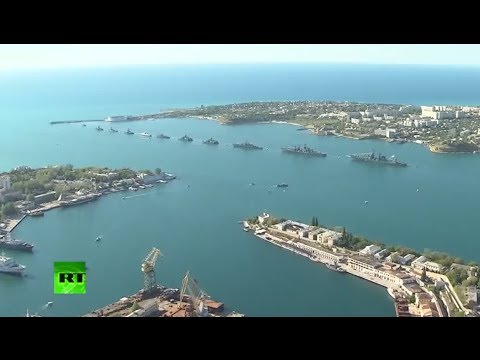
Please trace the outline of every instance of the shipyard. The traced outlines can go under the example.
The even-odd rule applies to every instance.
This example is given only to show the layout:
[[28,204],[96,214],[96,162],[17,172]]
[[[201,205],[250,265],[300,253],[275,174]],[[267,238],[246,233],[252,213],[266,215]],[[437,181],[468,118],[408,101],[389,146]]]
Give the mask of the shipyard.
[[468,269],[469,274],[478,274],[479,270],[478,266],[468,266],[452,264],[450,269],[435,262],[424,255],[419,256],[412,254],[401,256],[398,251],[390,251],[383,246],[371,244],[359,250],[348,249],[346,244],[354,237],[343,229],[330,229],[319,226],[316,218],[312,219],[312,226],[297,221],[275,218],[266,212],[260,215],[243,221],[244,230],[269,243],[307,258],[312,261],[325,265],[328,269],[339,273],[350,274],[386,288],[394,300],[397,317],[447,317],[456,316],[460,313],[472,317],[477,316],[476,305],[471,310],[469,304],[464,304],[449,278],[449,271],[454,271],[454,266],[462,266]]
[[138,292],[130,296],[124,297],[114,303],[88,313],[83,317],[244,317],[244,315],[233,311],[227,312],[223,303],[213,300],[200,286],[198,281],[191,276],[188,270],[181,283],[181,288],[167,288],[157,284],[156,279],[155,266],[159,257],[162,255],[159,249],[153,248],[144,259],[141,265],[141,270],[144,275],[144,287]]

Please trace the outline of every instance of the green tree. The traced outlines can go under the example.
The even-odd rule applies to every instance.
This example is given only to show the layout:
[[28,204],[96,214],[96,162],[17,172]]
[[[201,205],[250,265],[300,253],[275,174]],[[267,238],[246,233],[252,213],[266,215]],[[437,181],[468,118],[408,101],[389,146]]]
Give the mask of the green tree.
[[160,168],[156,168],[155,170],[155,174],[159,175],[160,173],[161,175],[162,170]]
[[10,215],[14,215],[16,214],[16,210],[13,204],[14,203],[8,202],[2,206],[2,211],[1,209],[2,214],[4,217],[8,217]]
[[28,194],[26,198],[26,200],[31,202],[35,202],[35,196],[32,194]]
[[315,226],[315,217],[312,217],[311,224],[313,226]]
[[315,226],[319,226],[318,218],[316,216],[315,219]]
[[424,282],[427,280],[426,269],[427,268],[423,268],[421,276],[421,281]]
[[408,299],[410,303],[413,303],[411,304],[415,303],[415,301],[416,299],[414,294],[410,295]]
[[130,310],[132,311],[130,312],[133,312],[139,309],[140,309],[140,307],[137,302],[138,301],[134,301],[134,303],[132,305]]

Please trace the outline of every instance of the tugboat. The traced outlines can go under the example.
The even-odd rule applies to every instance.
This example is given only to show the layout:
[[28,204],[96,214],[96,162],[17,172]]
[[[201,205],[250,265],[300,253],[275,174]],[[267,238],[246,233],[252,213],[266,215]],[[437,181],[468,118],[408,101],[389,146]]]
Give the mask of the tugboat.
[[233,147],[247,149],[257,150],[261,150],[264,148],[250,143],[249,142],[245,142],[243,143],[235,143],[234,142]]
[[111,128],[110,127],[110,132],[117,133],[118,133],[118,130]]
[[128,135],[132,135],[135,133],[133,132],[129,129],[126,129],[128,130],[124,133]]
[[280,183],[282,184],[277,184],[276,187],[280,188],[284,188],[288,187],[288,184],[284,183]]
[[162,139],[170,139],[170,136],[164,135],[163,133],[161,134],[156,136],[157,138]]
[[3,239],[0,239],[0,248],[5,249],[23,251],[32,251],[34,246],[21,240],[15,239],[12,238],[10,233],[11,232],[7,233]]
[[382,164],[395,166],[402,167],[406,167],[407,165],[406,163],[397,161],[393,155],[391,158],[387,158],[379,153],[378,155],[375,155],[374,151],[370,152],[372,153],[356,154],[349,155],[354,161],[367,162]]
[[202,142],[205,144],[210,145],[218,145],[219,143],[218,141],[213,139],[214,138],[211,138]]
[[105,129],[101,128],[103,127],[97,126],[96,130],[98,131],[102,131]]
[[305,145],[302,147],[298,146],[290,147],[285,147],[281,148],[283,152],[289,153],[298,154],[316,157],[326,157],[327,154],[325,153],[314,150]]
[[187,142],[192,142],[193,140],[192,138],[186,135],[185,135],[179,139],[180,141]]

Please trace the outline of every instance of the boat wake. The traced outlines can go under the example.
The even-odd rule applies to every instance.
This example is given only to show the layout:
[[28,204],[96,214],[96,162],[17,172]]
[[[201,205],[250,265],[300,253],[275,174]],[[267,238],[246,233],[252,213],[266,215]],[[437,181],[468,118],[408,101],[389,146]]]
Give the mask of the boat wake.
[[126,196],[121,199],[129,199],[137,197],[145,196],[149,194],[144,194],[146,193],[142,194],[127,196]]

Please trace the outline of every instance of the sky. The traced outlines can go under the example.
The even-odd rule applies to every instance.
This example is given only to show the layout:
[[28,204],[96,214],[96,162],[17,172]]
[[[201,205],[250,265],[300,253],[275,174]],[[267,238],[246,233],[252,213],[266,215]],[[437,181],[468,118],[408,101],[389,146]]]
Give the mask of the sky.
[[93,44],[30,44],[0,44],[0,70],[22,69],[96,67],[127,65],[197,64],[292,63],[353,63],[376,64],[421,64],[444,65],[480,65],[480,45],[420,45],[394,45],[384,44],[380,45],[344,44],[339,45],[331,44],[287,44],[283,45],[279,44],[165,44]]

